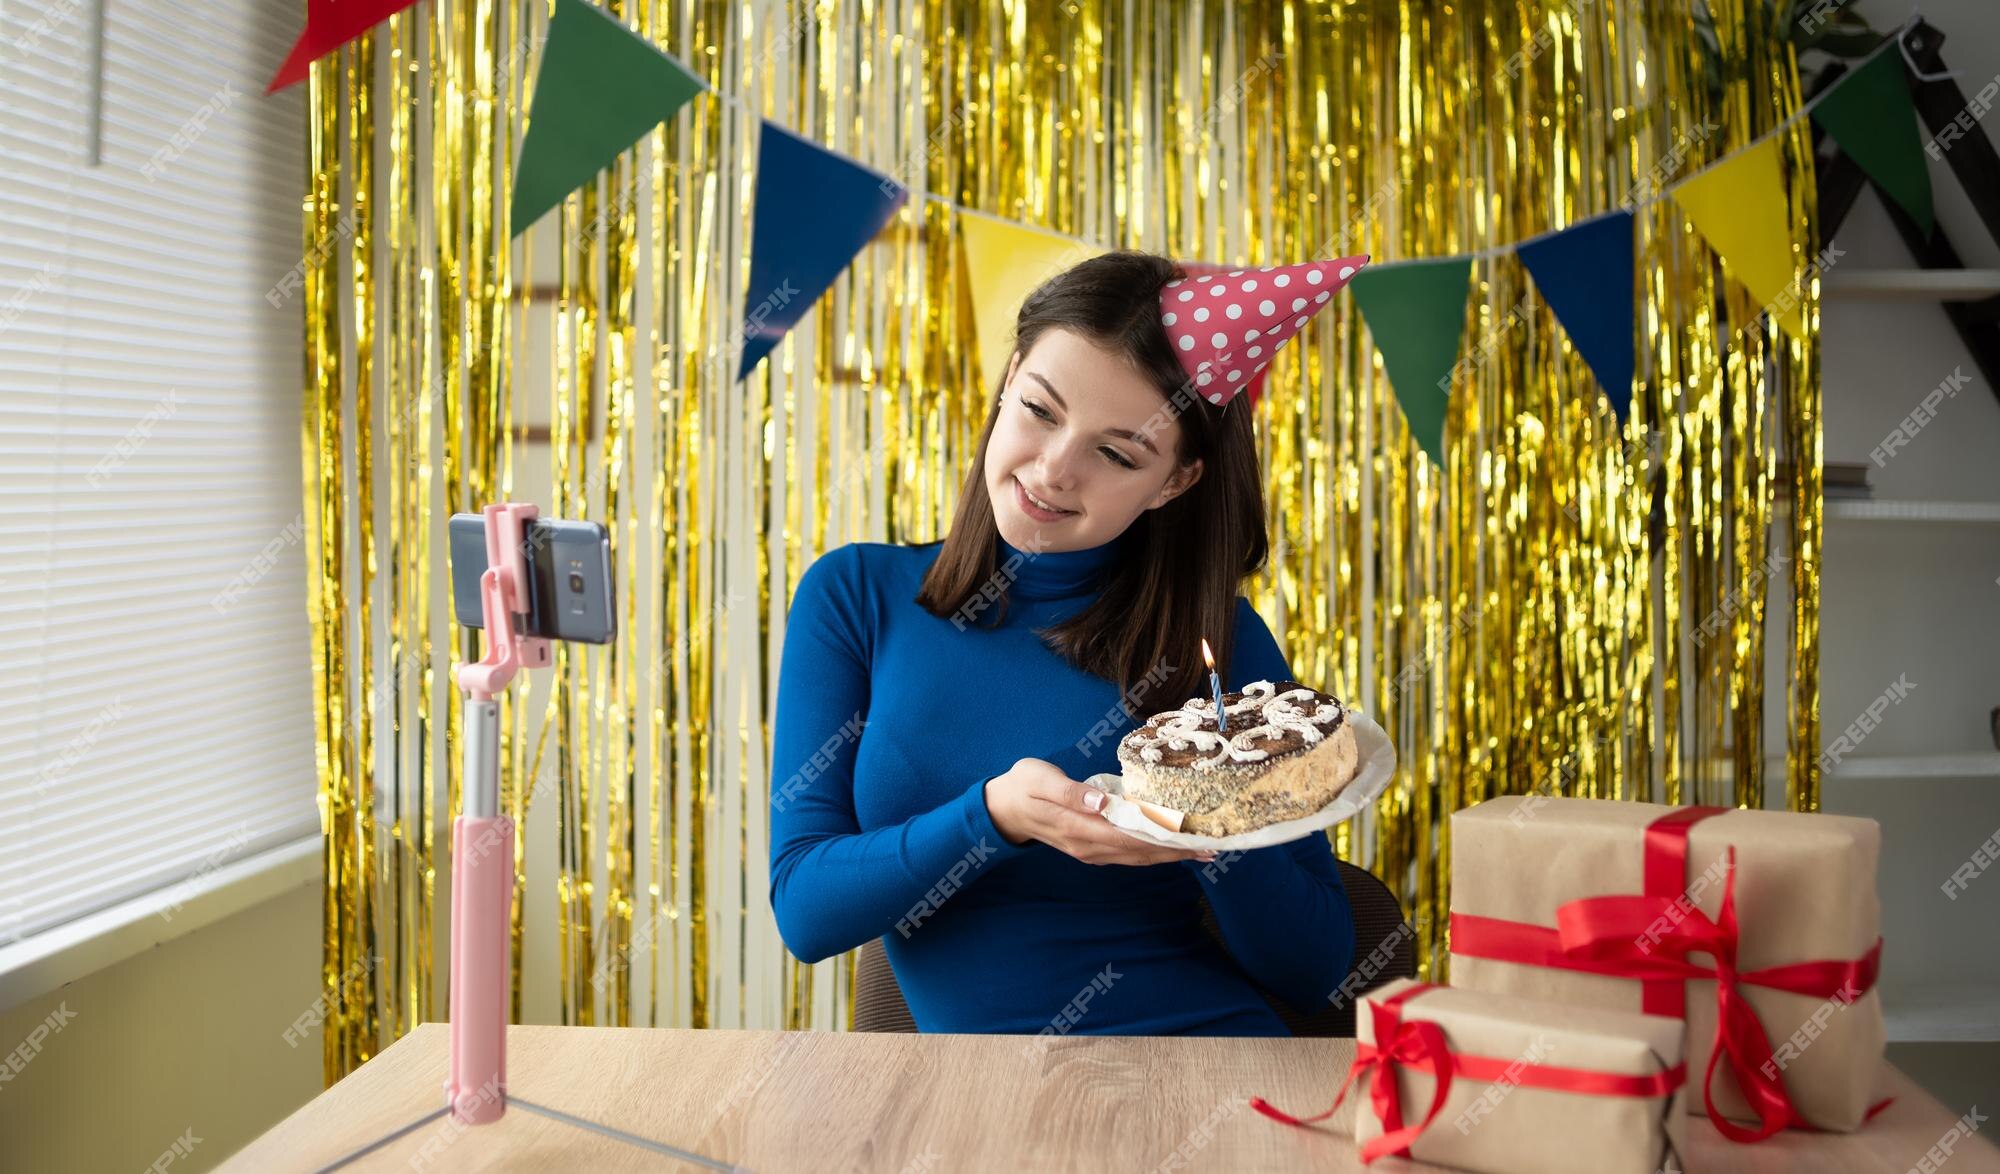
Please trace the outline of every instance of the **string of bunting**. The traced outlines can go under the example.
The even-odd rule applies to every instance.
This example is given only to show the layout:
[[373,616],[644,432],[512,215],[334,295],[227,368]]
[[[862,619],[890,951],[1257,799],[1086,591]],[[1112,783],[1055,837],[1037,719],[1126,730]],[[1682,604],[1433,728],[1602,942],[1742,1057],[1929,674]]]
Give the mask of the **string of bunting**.
[[[1629,412],[1635,367],[1634,223],[1636,211],[1671,197],[1723,264],[1789,335],[1804,337],[1799,288],[1812,272],[1797,270],[1787,230],[1780,134],[1810,114],[1878,187],[1928,230],[1935,216],[1913,103],[1896,53],[1914,18],[1848,73],[1755,141],[1626,205],[1517,242],[1450,256],[1376,261],[1349,286],[1411,429],[1432,460],[1441,464],[1452,370],[1457,365],[1473,263],[1516,254],[1623,424]],[[587,0],[555,0],[517,164],[509,210],[516,237],[704,90],[749,112],[739,99],[713,90],[683,64]],[[738,378],[749,375],[908,199],[909,190],[893,179],[760,117],[749,290]],[[1013,312],[1025,295],[1049,275],[1106,249],[1091,242],[992,216],[928,194],[958,213],[981,365],[987,373],[1004,368]],[[307,77],[308,66],[417,0],[307,0],[307,28],[269,87],[274,91]]]

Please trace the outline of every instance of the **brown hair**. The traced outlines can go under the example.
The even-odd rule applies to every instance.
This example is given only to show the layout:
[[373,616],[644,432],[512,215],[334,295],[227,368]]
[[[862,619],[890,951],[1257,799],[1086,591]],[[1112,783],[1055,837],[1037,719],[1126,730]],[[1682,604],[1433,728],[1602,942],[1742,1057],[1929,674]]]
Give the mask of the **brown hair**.
[[[1148,422],[1155,432],[1170,418],[1179,422],[1178,465],[1203,460],[1204,472],[1195,484],[1158,508],[1143,512],[1120,538],[1122,555],[1109,572],[1098,599],[1069,619],[1038,632],[1045,644],[1076,667],[1120,685],[1129,712],[1143,718],[1209,691],[1199,641],[1206,637],[1225,676],[1231,658],[1238,584],[1263,564],[1269,548],[1249,395],[1238,394],[1220,408],[1197,394],[1174,352],[1161,319],[1157,291],[1184,272],[1168,258],[1125,250],[1096,256],[1048,280],[1025,299],[1017,318],[1015,355],[1025,356],[1045,330],[1070,329],[1124,359],[1159,388],[1165,415]],[[940,618],[952,617],[995,581],[998,531],[983,474],[988,444],[1001,406],[1004,376],[991,405],[947,535],[915,601]],[[993,623],[1005,617],[1004,585]]]

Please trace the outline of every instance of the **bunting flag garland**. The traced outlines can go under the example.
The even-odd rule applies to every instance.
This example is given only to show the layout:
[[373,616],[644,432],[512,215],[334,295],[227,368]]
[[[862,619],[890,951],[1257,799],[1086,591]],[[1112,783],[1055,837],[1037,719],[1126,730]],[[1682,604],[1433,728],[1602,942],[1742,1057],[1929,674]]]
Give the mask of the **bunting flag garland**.
[[[1636,355],[1632,209],[1627,208],[1528,240],[1452,257],[1379,260],[1355,278],[1354,291],[1398,398],[1424,451],[1441,461],[1450,372],[1456,361],[1472,262],[1517,252],[1623,423],[1629,413]],[[511,200],[512,233],[517,235],[707,87],[694,72],[588,0],[556,0],[520,151]],[[768,121],[760,121],[758,176],[739,378],[753,370],[908,198],[901,185]],[[1804,280],[1789,244],[1779,141],[1784,125],[1640,204],[1672,196],[1735,279],[1795,338],[1806,333],[1796,288]],[[1908,25],[1786,122],[1811,114],[1880,187],[1928,232],[1934,223],[1932,192],[1897,46]],[[983,379],[997,379],[1010,354],[1012,320],[1025,296],[1053,273],[1106,250],[1082,240],[957,208]],[[306,77],[312,61],[336,50],[416,0],[307,0],[307,27],[269,87],[276,90]],[[1192,260],[1183,264],[1195,274],[1228,268]]]
[[750,281],[742,330],[743,346],[737,378],[747,376],[903,205],[909,193],[901,185],[766,120],[761,122],[752,233]]
[[1881,53],[1860,66],[1829,90],[1813,114],[1845,153],[1889,196],[1917,222],[1927,238],[1934,228],[1933,194],[1917,128],[1916,114],[1899,54]]
[[511,232],[515,237],[610,164],[614,159],[707,87],[674,59],[586,0],[556,0],[519,155],[511,201]]
[[1383,360],[1387,375],[1417,442],[1436,464],[1443,465],[1444,435],[1451,373],[1456,363],[1463,327],[1472,267],[1470,256],[1379,267],[1371,266],[1355,275],[1349,287]]
[[[1432,301],[1439,296],[1461,311],[1473,261],[1517,252],[1622,422],[1629,415],[1636,356],[1632,209],[1623,209],[1514,245],[1459,256],[1378,261],[1354,287],[1397,395],[1424,450],[1441,461],[1444,412],[1463,319]],[[515,181],[512,231],[519,233],[705,87],[689,70],[585,0],[557,0]],[[758,189],[739,379],[754,369],[908,196],[900,185],[767,121],[760,126]],[[1798,298],[1784,296],[1801,281],[1785,230],[1779,129],[1667,189],[1726,267],[1795,338],[1805,334]],[[1792,118],[1812,113],[1877,183],[1928,230],[1934,215],[1911,103],[1893,38]],[[1105,249],[1081,240],[960,208],[960,226],[982,379],[997,379],[1011,353],[1011,324],[1021,302],[1043,279]],[[370,24],[413,0],[310,0],[308,33],[293,54],[328,51],[364,30],[357,15],[380,9]],[[1184,262],[1191,273],[1219,271],[1227,266]]]
[[268,95],[305,79],[309,74],[311,64],[356,39],[386,19],[414,5],[417,0],[306,0],[306,27],[267,87]]
[[1803,341],[1806,332],[1798,300],[1781,296],[1799,280],[1787,229],[1779,140],[1773,135],[1693,176],[1671,194],[1722,262],[1728,273],[1766,307],[1789,334]]
[[959,221],[983,383],[993,383],[1002,377],[1012,353],[1012,334],[1018,310],[1027,295],[1048,278],[1106,250],[1075,239],[979,213],[966,212]]
[[1598,379],[1621,424],[1628,416],[1635,365],[1634,216],[1630,211],[1618,211],[1519,246],[1518,255],[1576,349]]

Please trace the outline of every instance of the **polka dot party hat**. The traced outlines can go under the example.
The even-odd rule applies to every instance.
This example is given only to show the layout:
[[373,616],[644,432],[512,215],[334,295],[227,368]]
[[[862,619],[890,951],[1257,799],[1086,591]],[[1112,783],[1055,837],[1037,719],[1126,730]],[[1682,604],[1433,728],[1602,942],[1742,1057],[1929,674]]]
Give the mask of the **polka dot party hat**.
[[1253,408],[1262,390],[1266,368],[1279,348],[1294,337],[1370,259],[1366,254],[1328,260],[1264,268],[1232,269],[1205,263],[1184,263],[1185,276],[1164,283],[1159,295],[1163,323],[1174,349],[1196,392],[1216,405],[1226,404],[1240,392],[1248,391]]

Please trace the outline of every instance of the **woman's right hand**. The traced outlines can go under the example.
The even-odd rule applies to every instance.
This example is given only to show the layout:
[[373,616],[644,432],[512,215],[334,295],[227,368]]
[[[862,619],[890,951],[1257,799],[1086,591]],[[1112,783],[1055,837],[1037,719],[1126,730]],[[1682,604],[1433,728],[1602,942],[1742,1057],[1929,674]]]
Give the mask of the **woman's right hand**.
[[1092,803],[1101,803],[1105,793],[1070,778],[1058,767],[1044,760],[1026,758],[985,784],[985,799],[990,815],[1003,837],[1014,845],[1037,839],[1085,863],[1142,866],[1185,860],[1213,860],[1213,851],[1165,847],[1134,838],[1110,823]]

